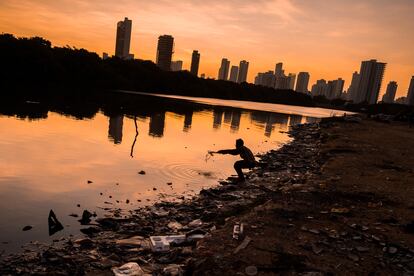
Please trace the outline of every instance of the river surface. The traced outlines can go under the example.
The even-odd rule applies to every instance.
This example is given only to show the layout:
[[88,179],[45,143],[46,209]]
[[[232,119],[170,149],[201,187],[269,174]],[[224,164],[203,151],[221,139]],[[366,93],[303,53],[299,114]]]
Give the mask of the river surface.
[[[79,236],[81,227],[78,218],[68,215],[75,214],[80,216],[85,209],[103,216],[117,208],[131,210],[162,200],[178,201],[192,196],[205,187],[210,187],[233,174],[233,164],[239,157],[224,155],[208,156],[206,151],[233,148],[236,139],[243,138],[247,146],[256,154],[278,148],[290,140],[286,133],[291,125],[315,121],[319,118],[331,116],[336,111],[299,107],[243,102],[206,99],[159,97],[136,95],[137,99],[143,99],[134,112],[119,107],[116,111],[103,108],[78,112],[69,108],[50,108],[36,102],[26,102],[19,112],[8,106],[7,111],[0,110],[0,255],[20,251],[21,246],[31,241],[49,242],[70,235]],[[48,218],[51,209],[65,228],[49,237]],[[33,228],[28,231],[21,231],[27,224]]]

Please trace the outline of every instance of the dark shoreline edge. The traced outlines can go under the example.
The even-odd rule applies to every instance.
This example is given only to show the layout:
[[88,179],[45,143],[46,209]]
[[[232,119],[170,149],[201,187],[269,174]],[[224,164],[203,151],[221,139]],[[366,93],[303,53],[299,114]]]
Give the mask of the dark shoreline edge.
[[[320,143],[322,139],[319,125],[333,118],[324,119],[319,123],[305,124],[292,127],[289,133],[294,139],[289,143],[276,150],[272,150],[261,156],[261,160],[267,163],[266,168],[255,168],[249,175],[249,183],[242,185],[223,185],[203,190],[192,199],[177,203],[160,202],[150,206],[132,211],[130,216],[126,218],[117,217],[116,212],[121,213],[121,209],[115,210],[114,217],[97,219],[95,224],[85,228],[88,238],[73,240],[67,238],[49,246],[40,246],[38,250],[28,250],[23,253],[8,256],[0,261],[0,275],[23,275],[27,274],[56,275],[83,275],[91,272],[100,274],[109,273],[112,267],[120,266],[129,262],[137,262],[146,271],[152,273],[161,273],[166,266],[173,264],[190,273],[195,262],[191,256],[197,242],[189,242],[183,246],[172,247],[168,253],[152,253],[148,243],[149,236],[158,235],[193,234],[209,235],[211,231],[224,225],[228,218],[239,215],[272,199],[276,195],[299,189],[312,189],[312,187],[303,187],[304,180],[319,172],[324,160],[319,151]],[[179,230],[174,230],[167,225],[171,222],[177,222],[183,227]],[[133,240],[124,240],[135,236]]]

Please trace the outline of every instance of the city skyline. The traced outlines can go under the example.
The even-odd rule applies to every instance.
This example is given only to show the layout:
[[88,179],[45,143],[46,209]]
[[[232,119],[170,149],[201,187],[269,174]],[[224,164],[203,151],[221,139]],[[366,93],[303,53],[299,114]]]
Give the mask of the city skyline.
[[[200,71],[210,77],[216,77],[221,57],[226,56],[233,61],[245,59],[251,61],[247,81],[252,82],[257,73],[266,71],[274,66],[274,62],[279,60],[288,65],[287,71],[296,73],[303,71],[310,72],[310,85],[320,79],[336,79],[340,76],[347,84],[351,83],[352,73],[359,68],[360,61],[376,58],[388,64],[383,83],[395,80],[399,85],[397,97],[406,96],[410,80],[414,70],[414,53],[410,50],[413,43],[414,22],[408,17],[414,10],[412,2],[404,0],[394,1],[332,1],[329,6],[318,0],[309,3],[303,0],[291,1],[286,0],[260,1],[254,5],[247,1],[222,3],[218,1],[208,1],[202,4],[187,0],[177,3],[167,0],[157,3],[132,2],[123,0],[119,3],[112,3],[105,0],[92,4],[82,0],[71,1],[61,0],[50,3],[43,1],[34,2],[29,0],[15,1],[6,0],[0,3],[0,24],[2,31],[12,33],[18,36],[41,36],[52,41],[54,45],[80,47],[99,53],[105,52],[113,53],[113,41],[115,41],[116,25],[120,18],[129,17],[134,23],[131,40],[131,54],[140,59],[155,60],[154,55],[158,36],[165,33],[171,34],[176,40],[177,46],[174,58],[181,60],[188,66],[191,62],[191,53],[194,48],[199,49],[203,54],[203,62],[200,67]],[[385,93],[386,85],[382,86],[380,97]],[[180,20],[172,20],[177,18],[176,14],[180,14]]]

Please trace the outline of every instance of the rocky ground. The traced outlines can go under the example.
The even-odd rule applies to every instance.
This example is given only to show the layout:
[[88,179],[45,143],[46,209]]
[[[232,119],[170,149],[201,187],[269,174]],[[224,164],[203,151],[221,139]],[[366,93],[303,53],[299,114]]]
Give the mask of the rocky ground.
[[[120,217],[121,210],[116,210],[112,218],[101,218],[90,223],[83,231],[87,236],[79,240],[65,239],[48,246],[42,245],[36,249],[28,249],[23,254],[7,257],[0,262],[0,275],[38,274],[45,275],[114,275],[113,269],[129,263],[137,275],[316,275],[333,274],[356,275],[412,275],[414,270],[414,138],[414,130],[398,123],[384,123],[349,117],[325,120],[319,124],[302,125],[292,129],[293,142],[276,151],[272,151],[260,158],[267,165],[254,169],[249,176],[249,181],[242,185],[232,185],[227,182],[215,188],[201,191],[200,195],[190,200],[179,203],[162,202],[153,206],[136,210],[126,217]],[[182,234],[184,238],[164,252],[154,252],[150,245],[149,236]],[[237,239],[233,238],[233,226],[242,222],[245,230]]]

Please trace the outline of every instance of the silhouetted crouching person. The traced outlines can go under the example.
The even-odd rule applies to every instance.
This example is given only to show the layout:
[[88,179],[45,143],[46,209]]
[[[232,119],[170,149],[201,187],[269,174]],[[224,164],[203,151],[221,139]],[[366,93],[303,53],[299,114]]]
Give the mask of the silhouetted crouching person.
[[242,139],[238,139],[237,141],[236,139],[236,149],[220,150],[215,153],[223,154],[240,155],[240,156],[243,160],[236,161],[234,165],[234,169],[235,169],[238,175],[238,180],[241,182],[245,180],[244,173],[243,175],[242,169],[247,168],[251,169],[255,167],[256,165],[256,161],[254,156],[251,150],[245,146],[244,147],[244,142]]

